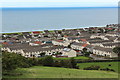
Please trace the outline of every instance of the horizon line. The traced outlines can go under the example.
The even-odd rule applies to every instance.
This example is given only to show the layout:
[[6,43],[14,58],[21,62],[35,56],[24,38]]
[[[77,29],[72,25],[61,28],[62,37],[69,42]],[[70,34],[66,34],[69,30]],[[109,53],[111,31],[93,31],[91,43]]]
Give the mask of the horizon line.
[[119,6],[114,6],[108,7],[110,6],[103,7],[105,6],[102,7],[101,5],[100,7],[98,6],[94,7],[0,7],[1,8],[5,9],[9,8],[7,9],[12,8],[119,8]]

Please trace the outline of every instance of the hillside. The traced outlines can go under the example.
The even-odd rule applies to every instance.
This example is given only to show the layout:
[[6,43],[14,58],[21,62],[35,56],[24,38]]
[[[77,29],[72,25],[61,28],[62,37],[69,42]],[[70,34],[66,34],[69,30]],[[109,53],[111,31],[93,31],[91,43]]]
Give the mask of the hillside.
[[[118,69],[120,62],[91,62],[89,63],[80,63],[76,64],[78,65],[80,69],[82,69],[86,67],[92,66],[92,65],[96,66],[100,66],[100,68],[107,68],[114,69],[116,73],[117,72],[120,71],[119,67]],[[109,67],[109,65],[110,65],[110,66]]]
[[3,78],[117,78],[118,76],[118,74],[114,72],[99,71],[90,70],[92,71],[86,70],[72,69],[65,68],[51,67],[36,66],[29,68],[19,68],[16,70],[10,73],[15,74],[23,73],[21,74],[23,75],[15,76],[3,76]]

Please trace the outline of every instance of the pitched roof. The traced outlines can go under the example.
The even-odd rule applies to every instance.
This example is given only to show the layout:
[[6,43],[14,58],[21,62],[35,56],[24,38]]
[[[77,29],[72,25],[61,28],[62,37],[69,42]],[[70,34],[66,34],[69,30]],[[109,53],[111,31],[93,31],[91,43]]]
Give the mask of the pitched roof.
[[98,50],[108,52],[112,52],[112,48],[105,48],[97,46],[93,48],[96,50]]
[[31,33],[35,34],[39,34],[41,32],[37,31],[35,31]]
[[33,52],[44,51],[48,51],[58,49],[63,49],[65,47],[61,46],[55,46],[51,43],[43,45],[35,46],[30,46],[30,45],[26,43],[22,44],[20,43],[16,43],[14,44],[8,45],[10,44],[6,45],[3,45],[3,47],[7,47],[11,49],[12,50],[20,50],[21,49],[26,52]]
[[101,44],[104,46],[120,46],[120,42],[116,42],[118,43],[111,43]]
[[79,39],[85,42],[87,40],[85,39]]
[[88,41],[90,44],[95,43],[103,43],[108,42],[106,43],[110,42],[114,42],[111,40],[101,40],[97,41]]
[[91,48],[92,46],[85,43],[79,43],[75,42],[71,44],[76,45],[78,46]]
[[85,47],[89,44],[84,44],[81,46]]

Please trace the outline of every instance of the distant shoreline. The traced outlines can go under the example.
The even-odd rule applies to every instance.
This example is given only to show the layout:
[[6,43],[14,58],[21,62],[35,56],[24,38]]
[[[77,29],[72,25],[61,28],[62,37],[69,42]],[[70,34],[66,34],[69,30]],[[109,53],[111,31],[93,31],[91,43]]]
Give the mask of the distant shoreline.
[[2,9],[64,9],[75,8],[73,9],[77,8],[80,9],[81,8],[85,8],[83,9],[88,8],[120,8],[120,7],[0,7]]
[[[60,30],[67,29],[65,30],[74,29],[80,29],[84,28],[97,27],[106,27],[106,25],[102,26],[93,26],[85,27],[73,28],[69,28],[57,29],[46,29],[44,30],[52,31],[56,30]],[[29,31],[18,31],[6,32],[0,32],[2,34],[11,33],[15,33],[28,32],[41,31],[45,31],[43,30],[33,30]]]

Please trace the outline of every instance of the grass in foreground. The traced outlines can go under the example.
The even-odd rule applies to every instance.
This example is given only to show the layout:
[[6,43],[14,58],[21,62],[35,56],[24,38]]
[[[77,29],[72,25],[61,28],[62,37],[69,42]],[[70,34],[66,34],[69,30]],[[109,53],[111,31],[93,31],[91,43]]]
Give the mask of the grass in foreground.
[[16,73],[14,74],[21,73],[24,75],[16,76],[3,76],[3,78],[118,78],[118,74],[114,72],[99,71],[89,70],[85,70],[73,69],[65,68],[51,67],[36,66],[29,68],[19,68],[12,72],[10,73]]
[[[80,69],[82,69],[86,67],[93,66],[91,65],[100,66],[100,68],[107,68],[114,69],[117,73],[118,71],[118,67],[119,65],[117,64],[120,64],[120,62],[92,62],[88,63],[80,63],[76,64],[78,65]],[[108,65],[111,64],[111,66]]]

